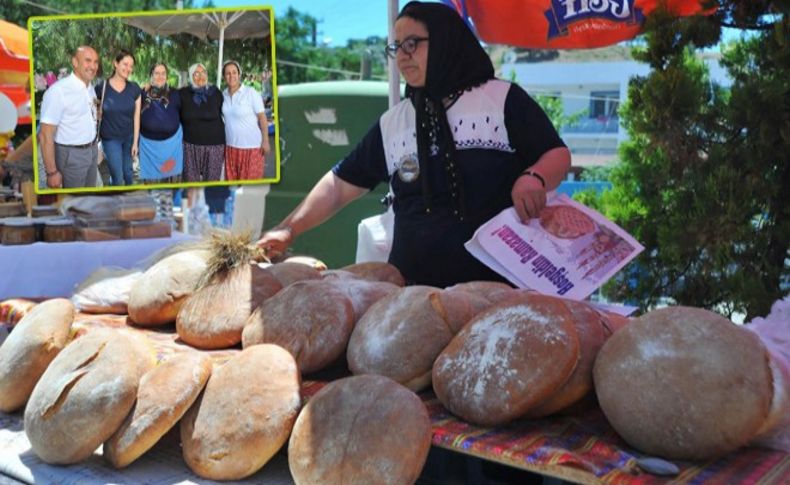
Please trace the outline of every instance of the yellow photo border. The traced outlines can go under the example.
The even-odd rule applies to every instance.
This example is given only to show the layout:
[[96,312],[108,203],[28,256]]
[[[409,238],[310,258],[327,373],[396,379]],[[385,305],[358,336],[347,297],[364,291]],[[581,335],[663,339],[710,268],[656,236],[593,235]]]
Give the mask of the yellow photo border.
[[[33,140],[33,164],[35,193],[40,195],[57,194],[122,192],[136,190],[175,189],[195,187],[221,186],[259,185],[279,183],[281,178],[281,164],[277,78],[276,57],[275,12],[273,6],[267,5],[247,6],[195,9],[124,12],[75,14],[29,17],[27,22],[30,57],[29,68],[29,78],[31,97],[31,113]],[[269,10],[271,53],[272,115],[274,123],[275,178],[248,180],[189,182],[119,186],[51,189],[39,189],[39,182],[37,131],[36,94],[34,75],[34,57],[32,23],[41,21],[98,19],[104,18],[152,16],[222,12],[254,11]]]

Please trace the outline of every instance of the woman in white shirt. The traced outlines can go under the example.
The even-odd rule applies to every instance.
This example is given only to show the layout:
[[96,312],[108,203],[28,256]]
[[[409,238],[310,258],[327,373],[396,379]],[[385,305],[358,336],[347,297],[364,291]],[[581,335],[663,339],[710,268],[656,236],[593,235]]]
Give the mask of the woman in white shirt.
[[225,179],[230,180],[246,180],[263,178],[265,155],[271,150],[268,138],[268,125],[261,96],[257,91],[241,84],[241,70],[238,62],[232,60],[224,63],[223,68],[223,77],[227,86],[223,92],[224,100],[222,107],[222,112],[225,123],[226,138],[225,157]]

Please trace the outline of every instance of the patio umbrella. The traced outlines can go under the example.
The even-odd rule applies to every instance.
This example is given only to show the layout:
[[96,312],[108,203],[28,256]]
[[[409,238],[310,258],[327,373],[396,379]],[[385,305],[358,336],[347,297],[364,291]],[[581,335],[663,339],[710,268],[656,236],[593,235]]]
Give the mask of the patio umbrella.
[[210,39],[219,41],[219,49],[216,85],[220,86],[224,44],[225,39],[262,38],[270,35],[270,10],[265,9],[245,10],[222,12],[160,14],[123,17],[123,22],[140,29],[151,35],[158,36],[168,36],[180,33],[188,33],[202,40]]
[[17,113],[18,123],[27,124],[31,123],[29,108],[29,96],[25,88],[28,82],[30,65],[29,64],[28,34],[26,29],[4,20],[0,20],[0,92],[15,105]]
[[536,49],[577,49],[602,47],[633,38],[640,33],[644,19],[662,4],[675,16],[688,16],[702,13],[709,14],[715,12],[715,8],[704,12],[703,6],[704,0],[442,0],[446,4],[455,8],[473,27],[482,41]]

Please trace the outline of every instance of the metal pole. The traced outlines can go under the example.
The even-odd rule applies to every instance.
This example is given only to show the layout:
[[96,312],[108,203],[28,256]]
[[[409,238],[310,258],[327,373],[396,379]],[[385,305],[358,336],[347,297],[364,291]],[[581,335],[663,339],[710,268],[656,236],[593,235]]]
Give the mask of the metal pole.
[[[388,57],[388,65],[389,75],[388,79],[389,83],[389,107],[396,105],[400,100],[400,77],[395,60]],[[388,33],[388,43],[395,42],[395,37],[394,24],[398,14],[398,0],[388,0],[388,22],[389,26]]]

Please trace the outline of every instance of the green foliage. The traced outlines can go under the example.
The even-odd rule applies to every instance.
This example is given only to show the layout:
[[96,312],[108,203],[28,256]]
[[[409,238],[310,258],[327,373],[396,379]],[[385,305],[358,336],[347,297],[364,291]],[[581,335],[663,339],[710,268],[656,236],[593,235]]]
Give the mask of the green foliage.
[[[112,74],[114,57],[122,49],[132,52],[136,59],[135,68],[131,78],[140,84],[148,82],[150,67],[157,62],[165,62],[169,68],[171,85],[178,85],[178,72],[186,72],[190,64],[201,62],[207,66],[212,84],[216,81],[216,70],[219,46],[217,41],[212,40],[202,41],[189,34],[184,33],[166,37],[150,35],[141,30],[126,24],[122,17],[37,21],[32,23],[34,72],[38,73],[57,72],[61,68],[71,69],[71,56],[75,48],[84,44],[91,45],[99,52],[102,68],[101,77],[108,77]],[[226,40],[224,46],[224,59],[234,59],[240,62],[244,73],[259,73],[270,64],[268,38]]]
[[314,33],[317,20],[313,17],[289,7],[286,12],[276,18],[276,52],[278,84],[285,84],[343,79],[358,79],[363,55],[369,55],[372,67],[372,77],[377,78],[385,78],[386,58],[383,53],[383,47],[386,42],[385,38],[375,36],[358,40],[350,40],[346,47],[329,47],[317,44]]
[[533,97],[547,115],[558,132],[564,127],[575,125],[583,117],[587,115],[588,110],[584,109],[570,115],[566,115],[564,111],[562,99],[560,97],[548,95],[533,95]]
[[774,15],[765,30],[726,49],[722,62],[734,80],[728,91],[710,83],[706,67],[695,55],[695,47],[709,46],[719,39],[719,18],[674,19],[657,14],[648,21],[645,47],[635,51],[634,56],[653,67],[649,75],[632,80],[627,103],[621,108],[620,117],[631,138],[620,146],[620,162],[610,174],[614,187],[594,202],[607,215],[636,237],[646,248],[628,272],[622,274],[606,289],[612,297],[638,303],[644,310],[666,296],[680,304],[714,309],[728,315],[738,310],[749,318],[767,314],[772,303],[786,293],[790,272],[786,260],[790,246],[790,60],[787,15]]

